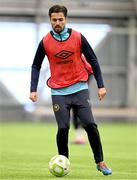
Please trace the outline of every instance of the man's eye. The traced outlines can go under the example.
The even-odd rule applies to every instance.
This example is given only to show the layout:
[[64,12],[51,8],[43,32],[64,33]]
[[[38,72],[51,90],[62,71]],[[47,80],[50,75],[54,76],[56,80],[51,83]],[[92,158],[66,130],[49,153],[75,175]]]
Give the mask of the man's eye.
[[60,20],[59,18],[59,21],[63,21],[62,17]]
[[61,19],[52,19],[53,22],[58,22],[56,21],[62,22],[63,20],[63,18],[59,18]]

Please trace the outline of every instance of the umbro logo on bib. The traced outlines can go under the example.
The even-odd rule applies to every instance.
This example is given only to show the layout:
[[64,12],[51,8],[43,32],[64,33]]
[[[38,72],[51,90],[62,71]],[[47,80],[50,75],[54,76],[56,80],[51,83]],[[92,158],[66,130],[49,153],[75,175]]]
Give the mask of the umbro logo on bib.
[[64,50],[60,52],[56,54],[55,53],[55,57],[62,58],[60,59],[65,59],[69,57],[73,54],[75,53],[65,50]]

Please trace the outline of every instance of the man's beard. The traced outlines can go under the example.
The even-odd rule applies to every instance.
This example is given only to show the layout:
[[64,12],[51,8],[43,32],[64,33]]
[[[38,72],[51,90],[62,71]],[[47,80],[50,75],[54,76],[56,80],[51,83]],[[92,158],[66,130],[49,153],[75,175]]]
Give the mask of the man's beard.
[[62,27],[58,26],[56,26],[55,28],[54,26],[54,31],[57,33],[59,33],[63,30]]

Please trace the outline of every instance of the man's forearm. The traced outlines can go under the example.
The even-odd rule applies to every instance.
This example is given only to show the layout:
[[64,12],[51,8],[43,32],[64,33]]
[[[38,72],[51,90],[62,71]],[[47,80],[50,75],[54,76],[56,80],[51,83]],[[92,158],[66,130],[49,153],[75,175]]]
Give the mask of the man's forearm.
[[30,92],[36,92],[37,90],[38,82],[39,78],[40,70],[38,69],[34,66],[32,66],[31,75],[31,83]]

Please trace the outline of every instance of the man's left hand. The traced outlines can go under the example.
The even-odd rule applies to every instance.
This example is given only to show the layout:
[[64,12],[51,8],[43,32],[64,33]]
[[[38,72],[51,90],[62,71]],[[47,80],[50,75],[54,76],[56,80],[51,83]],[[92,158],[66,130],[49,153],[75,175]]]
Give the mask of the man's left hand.
[[100,101],[103,99],[106,94],[106,92],[107,92],[105,88],[99,88],[98,91],[98,96]]

